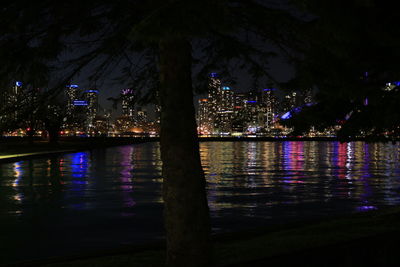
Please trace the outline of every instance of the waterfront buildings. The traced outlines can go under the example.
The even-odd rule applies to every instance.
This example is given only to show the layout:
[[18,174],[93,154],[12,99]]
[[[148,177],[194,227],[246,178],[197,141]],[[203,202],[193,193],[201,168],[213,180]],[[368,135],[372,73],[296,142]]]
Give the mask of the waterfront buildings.
[[271,131],[276,120],[276,116],[278,115],[278,100],[274,93],[275,89],[273,88],[267,88],[262,90],[262,104],[264,116],[264,121],[263,125],[267,131]]
[[134,93],[133,89],[127,88],[128,89],[123,89],[121,92],[122,112],[122,116],[124,116],[128,118],[133,121],[134,121],[135,117],[134,103],[135,100]]
[[209,77],[208,90],[208,98],[201,98],[198,102],[197,118],[198,128],[198,134],[203,135],[221,136],[230,135],[260,135],[265,136],[272,135],[274,136],[280,133],[285,134],[291,131],[278,124],[282,115],[302,105],[312,103],[312,91],[310,90],[301,93],[294,91],[279,97],[277,90],[273,88],[258,89],[245,92],[236,92],[229,86],[224,85],[217,73],[211,73]]
[[84,98],[87,103],[86,110],[86,119],[85,123],[86,129],[87,132],[91,132],[96,131],[96,130],[94,126],[94,120],[98,112],[98,97],[99,91],[96,89],[89,89],[84,92]]
[[74,102],[78,100],[78,94],[79,86],[77,85],[68,85],[65,92],[66,93],[67,105],[67,115],[69,116],[73,116],[75,109],[75,107]]
[[198,133],[201,135],[210,135],[212,131],[213,127],[213,124],[212,117],[210,117],[211,111],[210,113],[210,108],[211,106],[209,102],[209,99],[205,98],[201,99],[199,99],[198,104],[198,112],[197,119],[198,129]]
[[[206,97],[198,99],[197,117],[198,131],[199,135],[210,136],[238,136],[242,135],[253,136],[277,136],[289,133],[291,129],[285,129],[279,123],[285,113],[307,104],[312,104],[312,91],[299,92],[293,91],[284,95],[282,91],[272,88],[256,89],[246,92],[237,92],[231,86],[224,84],[217,73],[211,73],[208,78],[208,91]],[[130,88],[126,88],[120,91],[119,98],[113,100],[119,104],[120,115],[112,111],[105,111],[99,104],[99,90],[95,88],[83,89],[74,83],[65,87],[64,101],[66,105],[66,109],[51,109],[65,114],[62,126],[62,133],[68,135],[86,135],[91,136],[104,135],[108,136],[157,135],[159,131],[161,109],[157,102],[152,106],[140,107],[137,103],[137,97],[134,90]],[[21,82],[17,82],[11,89],[1,96],[0,101],[6,105],[16,102],[23,89]],[[25,99],[37,99],[35,95]],[[4,113],[1,114],[0,120],[4,120]]]

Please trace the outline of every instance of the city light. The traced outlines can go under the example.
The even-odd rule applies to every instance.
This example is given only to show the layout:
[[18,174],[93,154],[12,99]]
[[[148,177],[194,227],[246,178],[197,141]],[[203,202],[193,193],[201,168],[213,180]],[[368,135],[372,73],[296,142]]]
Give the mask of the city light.
[[73,103],[74,106],[87,106],[88,104],[88,102],[83,100],[74,100]]
[[291,111],[287,112],[281,116],[281,119],[285,120],[291,118],[292,116],[291,112],[289,112]]
[[134,93],[133,89],[127,88],[126,89],[122,89],[121,92],[122,96],[123,95],[133,94]]
[[97,90],[92,90],[94,89],[85,91],[85,93],[99,93],[99,91]]
[[[290,135],[292,129],[285,127],[283,122],[301,111],[303,107],[314,105],[311,90],[301,93],[295,91],[282,95],[280,91],[274,88],[266,88],[244,92],[237,92],[231,86],[224,84],[217,73],[211,72],[208,78],[208,96],[198,99],[197,118],[197,131],[200,136],[208,136],[225,137],[234,136],[246,137],[255,136],[284,137]],[[105,113],[98,103],[99,92],[98,88],[82,89],[76,84],[70,84],[65,88],[66,106],[64,122],[60,130],[62,136],[94,136],[98,135],[107,136],[141,136],[158,135],[160,126],[160,119],[161,107],[157,104],[151,113],[155,113],[155,119],[151,120],[148,116],[147,110],[139,106],[136,91],[130,88],[121,89],[119,96],[121,115],[111,117],[111,113]],[[25,90],[17,86],[22,86],[22,82],[17,82],[9,102],[16,101],[15,95],[19,94]],[[30,132],[24,128],[8,133],[10,135],[23,136]],[[315,131],[309,134],[316,137],[324,134]],[[39,131],[47,135],[43,129],[35,129],[34,134],[38,135]],[[400,82],[389,83],[391,89]],[[368,99],[364,98],[363,104],[368,105]],[[331,136],[334,131],[329,131]]]

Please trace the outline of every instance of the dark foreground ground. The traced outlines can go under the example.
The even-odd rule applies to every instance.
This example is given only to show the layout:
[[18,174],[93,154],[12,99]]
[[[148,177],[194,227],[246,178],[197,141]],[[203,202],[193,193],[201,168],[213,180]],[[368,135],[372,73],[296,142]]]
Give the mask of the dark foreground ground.
[[[214,245],[215,253],[213,266],[315,266],[398,266],[398,250],[400,239],[400,208],[392,208],[384,210],[368,212],[339,218],[326,219],[322,221],[304,222],[294,225],[287,225],[256,229],[250,231],[220,235],[214,237]],[[17,263],[12,266],[36,266],[59,267],[86,266],[135,266],[139,267],[158,266],[163,266],[164,254],[162,244],[150,244],[146,246],[127,247],[109,251],[100,251],[94,254],[86,255],[76,255],[66,258],[45,259],[33,262],[23,262]]]

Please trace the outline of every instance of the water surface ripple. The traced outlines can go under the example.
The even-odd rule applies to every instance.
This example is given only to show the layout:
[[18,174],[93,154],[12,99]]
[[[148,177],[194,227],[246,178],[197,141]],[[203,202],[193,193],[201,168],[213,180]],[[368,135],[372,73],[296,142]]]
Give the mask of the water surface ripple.
[[[0,164],[0,249],[3,255],[0,263],[112,248],[127,244],[138,244],[159,238],[163,236],[161,187],[162,183],[159,146],[156,142],[136,145],[109,148],[17,162]],[[400,204],[400,146],[391,144],[355,142],[348,143],[330,142],[205,142],[200,145],[202,163],[207,178],[208,196],[214,232],[234,230],[332,215],[371,210]]]

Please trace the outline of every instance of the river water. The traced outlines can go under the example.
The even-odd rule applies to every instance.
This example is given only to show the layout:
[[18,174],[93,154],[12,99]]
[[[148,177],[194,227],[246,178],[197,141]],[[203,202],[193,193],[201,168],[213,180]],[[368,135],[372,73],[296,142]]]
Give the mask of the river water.
[[[158,142],[109,148],[17,162],[0,164],[0,255],[0,263],[82,253],[134,244],[140,244],[159,239],[163,237],[161,187],[162,183],[160,155]],[[210,210],[214,232],[231,231],[280,223],[288,223],[327,216],[372,210],[400,204],[400,144],[352,142],[289,142],[205,142],[200,144],[202,163],[206,175]]]

